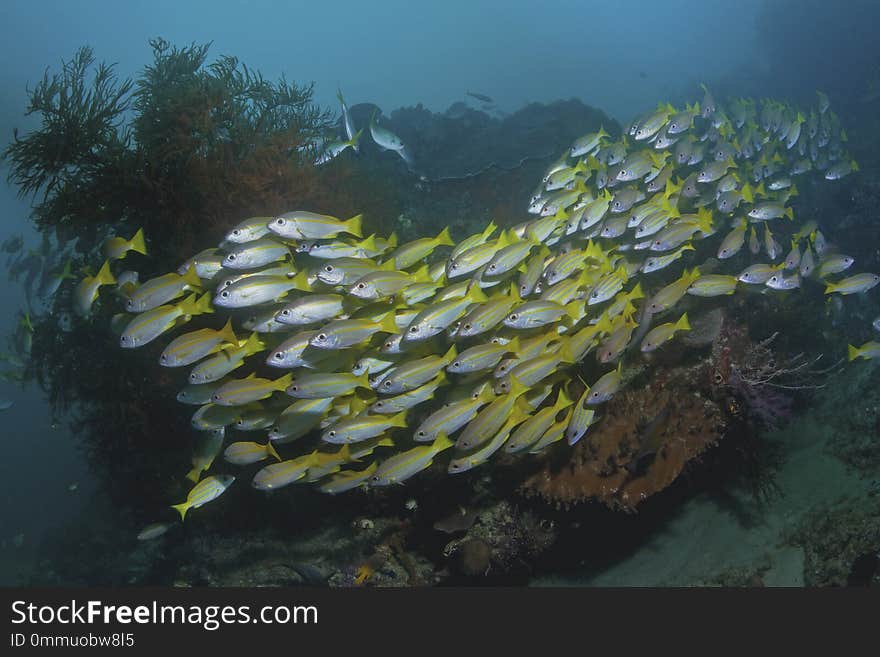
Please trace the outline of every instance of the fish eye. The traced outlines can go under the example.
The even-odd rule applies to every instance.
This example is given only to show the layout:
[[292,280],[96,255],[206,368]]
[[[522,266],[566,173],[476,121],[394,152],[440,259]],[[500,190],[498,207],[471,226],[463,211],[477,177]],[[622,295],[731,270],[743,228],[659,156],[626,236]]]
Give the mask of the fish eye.
[[316,336],[316,339],[319,341],[325,341],[327,338],[326,334],[322,333]]
[[597,298],[599,295],[598,291],[595,291],[591,293],[591,298]]
[[324,270],[329,273],[334,271],[334,269],[332,265],[328,265],[326,266],[325,266]]
[[332,437],[336,435],[336,431],[334,430],[332,430],[328,432],[328,435]]
[[450,266],[453,270],[457,269],[459,267],[458,263],[453,262]]
[[516,321],[519,317],[520,316],[516,313],[514,313],[510,315],[509,318],[511,321]]
[[294,385],[292,385],[290,389],[295,392],[298,390],[298,386]]
[[384,386],[390,388],[392,385],[392,381],[388,380],[385,380],[383,383]]
[[237,236],[241,234],[241,231],[238,229],[234,229],[232,232],[233,235]]
[[773,276],[770,278],[770,282],[776,282],[778,280],[777,276]]
[[469,323],[467,324],[465,324],[463,328],[466,330],[470,330],[472,327],[473,326]]
[[289,316],[291,312],[290,309],[285,309],[281,311],[281,315],[285,316]]
[[411,333],[415,333],[418,331],[418,327],[416,326],[412,326],[409,328],[409,332]]
[[276,219],[276,225],[284,225],[285,221],[284,219],[279,217],[279,218]]
[[367,286],[363,283],[359,283],[357,286],[357,289],[363,289]]
[[128,341],[128,337],[124,335],[122,337],[121,335],[121,340],[123,343]]
[[237,258],[236,254],[232,253],[231,253],[227,255],[227,259],[231,261],[233,261]]
[[126,307],[127,309],[131,309],[133,307],[134,303],[132,299],[128,299],[126,302]]
[[230,297],[229,296],[229,291],[227,290],[225,290],[221,292],[221,297],[226,298]]
[[277,352],[274,354],[274,358],[277,360],[282,360],[283,358],[283,353],[281,352]]

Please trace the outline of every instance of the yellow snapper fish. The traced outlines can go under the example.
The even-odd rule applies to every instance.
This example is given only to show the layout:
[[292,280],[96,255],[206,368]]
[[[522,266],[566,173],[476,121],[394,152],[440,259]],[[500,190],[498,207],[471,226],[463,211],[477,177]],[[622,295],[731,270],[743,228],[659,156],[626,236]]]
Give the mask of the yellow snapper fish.
[[376,470],[369,478],[369,485],[374,486],[388,486],[394,484],[401,484],[416,474],[430,467],[433,463],[433,459],[441,452],[453,446],[453,442],[445,434],[441,434],[429,445],[415,447],[390,457],[379,464]]
[[363,470],[346,470],[335,473],[317,488],[322,492],[333,495],[337,494],[365,486],[376,471],[378,467],[377,463],[373,462]]
[[687,293],[694,296],[709,297],[734,294],[738,281],[736,276],[713,274],[701,276],[688,287]]
[[238,339],[232,327],[231,317],[221,330],[206,328],[183,334],[174,339],[165,349],[160,356],[160,364],[166,367],[178,367],[193,364],[218,351],[226,345],[238,347]]
[[84,317],[88,315],[94,303],[97,298],[100,287],[107,285],[116,285],[116,280],[110,271],[109,264],[109,260],[106,260],[98,272],[95,276],[87,276],[81,280],[75,289],[73,295],[74,308],[76,312],[80,317]]
[[256,463],[270,457],[274,458],[279,462],[282,460],[273,446],[271,442],[263,444],[255,442],[242,442],[231,443],[224,452],[224,459],[231,464],[244,466]]
[[197,483],[189,493],[185,502],[171,506],[180,513],[181,519],[183,521],[188,510],[192,508],[198,508],[216,499],[225,492],[230,485],[234,482],[235,477],[230,475],[212,475]]
[[260,378],[253,374],[244,379],[228,381],[213,394],[211,399],[212,403],[222,406],[240,406],[270,397],[274,392],[286,390],[292,381],[293,375],[289,373],[275,380]]
[[273,490],[284,487],[305,477],[310,467],[318,464],[318,452],[314,451],[293,459],[283,461],[265,466],[256,473],[252,481],[252,486],[259,490]]
[[225,430],[223,427],[205,432],[205,435],[200,438],[193,453],[192,462],[192,469],[187,473],[186,477],[194,482],[198,482],[202,473],[208,470],[219,453],[222,448],[225,436]]
[[662,324],[653,328],[645,335],[640,348],[642,352],[647,353],[655,350],[674,337],[677,332],[691,330],[686,312],[677,320],[679,321]]
[[127,296],[125,303],[125,309],[129,312],[139,313],[147,311],[167,303],[181,296],[187,291],[194,292],[202,289],[202,282],[197,274],[194,266],[190,266],[181,274],[173,272],[148,280],[133,289]]
[[132,238],[128,240],[117,236],[109,238],[104,242],[103,249],[104,256],[109,260],[122,259],[130,251],[142,254],[147,255],[143,229],[138,229]]
[[393,261],[395,269],[400,270],[406,269],[425,259],[440,246],[455,246],[454,242],[451,238],[448,227],[445,227],[438,235],[433,238],[423,238],[415,240],[400,246],[389,255],[389,260]]
[[859,347],[848,345],[848,360],[852,361],[858,358],[868,359],[872,359],[880,357],[880,343],[873,341],[869,341]]
[[842,295],[847,295],[865,292],[876,286],[880,281],[880,276],[872,273],[862,273],[844,279],[835,283],[830,282],[826,284],[825,294],[838,293]]
[[179,303],[160,306],[135,316],[125,327],[120,337],[120,346],[124,348],[137,348],[147,344],[178,325],[186,322],[194,316],[213,312],[208,293],[199,298],[192,294]]
[[361,224],[363,215],[357,215],[344,221],[328,215],[324,215],[308,211],[297,210],[283,214],[269,222],[268,227],[271,232],[283,238],[297,240],[329,239],[342,233],[346,233],[359,238],[363,238]]

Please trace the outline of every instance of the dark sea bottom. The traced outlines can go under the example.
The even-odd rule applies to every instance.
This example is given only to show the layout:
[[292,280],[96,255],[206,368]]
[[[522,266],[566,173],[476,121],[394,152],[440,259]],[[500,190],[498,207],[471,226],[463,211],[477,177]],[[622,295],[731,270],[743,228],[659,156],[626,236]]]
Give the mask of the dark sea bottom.
[[876,558],[880,547],[880,396],[874,363],[857,363],[831,378],[781,430],[760,435],[763,471],[758,478],[741,476],[745,461],[733,455],[741,446],[719,443],[666,490],[641,505],[635,514],[610,510],[594,502],[559,509],[540,500],[524,498],[508,485],[502,468],[490,467],[435,490],[418,482],[383,492],[327,498],[302,487],[268,497],[254,490],[202,508],[158,539],[138,542],[135,537],[144,525],[125,509],[110,506],[97,490],[80,512],[50,533],[39,546],[2,546],[0,564],[7,582],[34,585],[296,586],[301,585],[362,586],[484,585],[549,586],[831,586],[880,584]]

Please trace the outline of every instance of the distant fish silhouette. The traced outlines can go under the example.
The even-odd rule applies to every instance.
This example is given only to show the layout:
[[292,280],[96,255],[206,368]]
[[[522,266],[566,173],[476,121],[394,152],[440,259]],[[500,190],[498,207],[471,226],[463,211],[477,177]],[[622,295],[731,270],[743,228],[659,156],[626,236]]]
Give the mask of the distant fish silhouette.
[[466,91],[466,95],[470,96],[484,103],[492,104],[494,101],[492,98],[485,95],[469,91]]

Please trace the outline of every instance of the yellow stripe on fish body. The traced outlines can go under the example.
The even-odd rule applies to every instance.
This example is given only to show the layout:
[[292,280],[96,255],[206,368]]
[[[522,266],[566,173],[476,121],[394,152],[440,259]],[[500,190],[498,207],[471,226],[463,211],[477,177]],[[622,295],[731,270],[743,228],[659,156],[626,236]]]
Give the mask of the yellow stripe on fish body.
[[257,275],[241,279],[221,290],[216,294],[213,300],[214,305],[225,308],[244,308],[278,300],[294,290],[309,291],[308,275],[305,271],[301,271],[292,278],[285,276],[269,276]]
[[590,391],[586,403],[589,405],[594,405],[602,403],[612,398],[620,388],[622,376],[622,363],[619,363],[617,368],[605,374],[591,386]]
[[370,259],[348,258],[343,257],[326,262],[313,271],[316,279],[328,285],[337,285],[348,286],[372,271],[393,269],[393,263],[389,262],[381,265]]
[[515,377],[511,377],[509,384],[509,392],[498,397],[481,410],[474,419],[469,422],[455,444],[456,448],[462,450],[472,449],[492,438],[508,418],[513,410],[517,400],[527,392],[528,388],[519,382]]
[[241,270],[255,269],[271,263],[289,258],[291,255],[288,247],[272,238],[264,237],[252,242],[235,245],[224,257],[222,262],[224,269]]
[[573,362],[580,362],[592,348],[599,344],[599,336],[610,334],[613,329],[611,320],[607,315],[603,314],[596,324],[587,326],[579,330],[570,336],[566,344],[570,355],[571,355]]
[[570,423],[570,419],[573,414],[571,410],[566,413],[564,418],[552,424],[538,441],[530,448],[529,453],[534,454],[540,453],[549,445],[562,440],[565,436],[566,430]]
[[494,296],[487,301],[479,304],[468,311],[461,321],[456,337],[461,338],[472,337],[486,332],[496,327],[504,318],[513,306],[520,302],[515,285],[511,284],[507,294],[501,294]]
[[507,327],[515,329],[529,329],[539,327],[557,321],[566,316],[574,321],[578,321],[583,316],[583,302],[575,301],[565,306],[555,302],[539,299],[525,302],[516,308],[504,318],[503,323]]
[[339,472],[332,475],[328,480],[317,488],[324,493],[334,495],[364,486],[376,471],[378,464],[374,462],[364,469],[359,471],[349,470]]
[[641,344],[641,352],[647,352],[653,351],[669,340],[679,331],[687,331],[691,330],[686,313],[684,313],[677,322],[672,322],[659,325],[650,330],[646,335]]
[[201,406],[193,415],[191,419],[191,424],[196,430],[204,431],[220,429],[232,424],[238,419],[243,411],[242,407],[225,407],[209,403]]
[[454,345],[442,356],[433,355],[414,361],[405,362],[393,368],[388,376],[384,378],[379,388],[379,392],[386,395],[397,394],[415,389],[436,376],[458,355]]
[[496,387],[496,392],[501,394],[509,391],[512,380],[516,380],[523,386],[530,387],[538,383],[555,372],[561,363],[572,363],[572,356],[564,346],[555,353],[544,354],[528,360],[523,360],[519,362],[511,369],[510,374],[500,379]]
[[371,486],[385,486],[402,483],[411,477],[432,465],[434,457],[441,452],[453,446],[453,444],[445,434],[440,434],[431,445],[415,447],[391,457],[381,462],[376,471],[369,480]]
[[290,441],[304,436],[317,427],[326,416],[334,401],[332,398],[301,399],[288,406],[278,417],[268,435],[269,439],[273,441],[279,440]]
[[230,317],[222,330],[208,329],[202,329],[190,332],[177,337],[168,345],[162,353],[159,360],[161,365],[168,367],[175,367],[189,365],[196,362],[209,355],[218,351],[225,345],[238,345],[238,339],[233,330]]
[[585,435],[588,429],[594,422],[595,410],[586,405],[590,394],[590,387],[586,388],[578,400],[574,405],[567,425],[564,432],[565,437],[569,445],[574,445]]
[[145,345],[177,325],[189,320],[194,315],[213,312],[210,303],[210,295],[206,294],[198,299],[194,293],[178,304],[160,306],[140,314],[133,318],[126,327],[120,337],[120,345],[124,348],[135,348]]
[[623,287],[628,279],[628,275],[626,271],[622,266],[602,277],[591,290],[587,299],[587,305],[592,305],[604,302],[617,294]]
[[504,447],[505,453],[519,453],[537,442],[546,432],[553,423],[560,412],[573,404],[572,400],[568,398],[564,389],[560,388],[554,405],[540,410],[526,419],[512,434]]
[[189,493],[185,502],[171,507],[180,512],[181,520],[183,521],[187,512],[190,508],[198,508],[211,501],[219,497],[234,481],[236,477],[229,475],[212,475],[199,482]]
[[351,454],[351,445],[347,444],[342,446],[338,451],[329,453],[319,452],[315,455],[315,462],[309,467],[305,479],[299,480],[308,483],[312,483],[318,481],[324,477],[340,471],[341,466],[354,460]]
[[519,337],[515,337],[506,343],[491,342],[469,348],[458,355],[447,367],[447,372],[458,374],[466,374],[494,368],[506,353],[518,354],[520,347]]
[[288,485],[304,477],[309,468],[316,462],[317,451],[293,459],[271,464],[264,467],[256,473],[252,481],[252,486],[260,490],[274,490]]
[[335,237],[341,233],[347,233],[359,238],[363,238],[361,226],[362,215],[357,215],[348,220],[343,221],[331,216],[305,211],[292,211],[281,215],[272,220],[268,225],[270,231],[284,238],[300,240],[325,239]]
[[695,281],[701,276],[698,268],[691,270],[685,270],[681,277],[663,288],[654,295],[651,300],[649,309],[652,315],[672,307],[686,294],[688,289],[694,281]]
[[826,287],[825,294],[837,293],[845,295],[864,292],[876,286],[880,281],[880,276],[872,273],[862,273],[844,279],[835,283],[827,283]]
[[291,383],[293,375],[289,373],[275,380],[260,378],[253,376],[243,379],[230,381],[216,391],[212,397],[212,402],[222,406],[239,406],[270,397],[275,391],[285,391]]
[[225,241],[233,243],[243,243],[256,240],[268,234],[269,233],[268,224],[274,217],[269,216],[256,216],[245,219],[232,228],[225,236]]
[[359,279],[348,288],[347,293],[364,300],[377,299],[394,295],[413,283],[429,282],[428,269],[426,265],[415,273],[394,270],[388,271],[379,271],[371,272]]
[[507,232],[502,232],[499,238],[478,244],[454,257],[450,257],[447,263],[446,270],[447,277],[451,279],[471,273],[489,262],[497,252],[510,244],[514,241]]
[[296,326],[311,324],[336,318],[344,312],[344,296],[336,294],[317,294],[303,296],[288,304],[275,316],[280,323]]
[[647,257],[641,268],[641,273],[649,273],[663,269],[682,257],[685,251],[692,251],[696,249],[692,244],[686,243],[671,253],[660,256]]
[[403,335],[403,342],[412,342],[426,339],[438,334],[447,328],[454,322],[465,314],[470,306],[477,303],[485,303],[488,299],[484,293],[477,286],[469,288],[463,297],[450,299],[429,305],[418,313],[410,323]]
[[270,457],[274,458],[280,462],[281,458],[276,451],[271,442],[264,444],[253,442],[242,442],[231,443],[224,452],[224,460],[235,465],[249,465],[263,460]]
[[541,246],[538,251],[530,256],[525,263],[520,266],[520,275],[518,281],[519,289],[518,287],[519,296],[523,299],[532,294],[544,271],[547,261],[550,256],[550,250],[545,246]]
[[738,277],[723,275],[713,274],[702,276],[692,283],[687,289],[687,293],[694,296],[709,297],[734,294],[738,281]]
[[504,424],[490,440],[474,451],[466,455],[453,458],[448,467],[448,473],[453,474],[464,472],[486,463],[504,444],[508,439],[512,430],[527,417],[527,413],[516,410],[513,415],[507,418]]
[[481,233],[474,234],[463,240],[457,245],[453,247],[449,257],[449,261],[453,260],[463,253],[478,245],[487,241],[494,233],[498,228],[493,219]]
[[494,277],[501,275],[516,268],[528,255],[532,249],[541,242],[532,237],[515,241],[499,249],[487,263],[485,269],[485,275]]
[[323,433],[322,440],[329,443],[339,444],[359,442],[381,435],[390,428],[402,428],[407,426],[405,411],[392,415],[360,415],[334,424]]
[[428,256],[439,246],[456,246],[451,238],[448,227],[444,227],[442,231],[434,238],[423,238],[412,241],[397,248],[391,255],[389,259],[393,261],[395,267],[399,270],[406,269],[424,259]]
[[309,340],[310,345],[319,349],[330,350],[343,349],[364,343],[378,333],[388,333],[393,334],[398,331],[394,312],[392,311],[382,316],[379,321],[363,319],[334,320],[316,332]]
[[201,290],[202,282],[196,272],[195,267],[191,265],[182,275],[172,272],[146,281],[133,290],[129,295],[125,305],[127,311],[140,313],[160,306],[180,296],[186,291]]
[[366,374],[359,376],[349,373],[316,373],[299,376],[286,389],[287,394],[297,399],[313,399],[331,397],[337,397],[350,392],[356,388],[370,389],[369,380]]
[[416,442],[424,442],[433,441],[439,434],[452,435],[475,417],[480,408],[491,402],[495,396],[491,387],[485,386],[475,398],[467,398],[442,407],[431,414],[419,425],[414,433],[413,438]]
[[388,414],[393,414],[412,408],[433,398],[437,389],[446,383],[445,373],[441,372],[430,381],[414,389],[392,396],[381,398],[374,402],[370,408],[371,413]]

